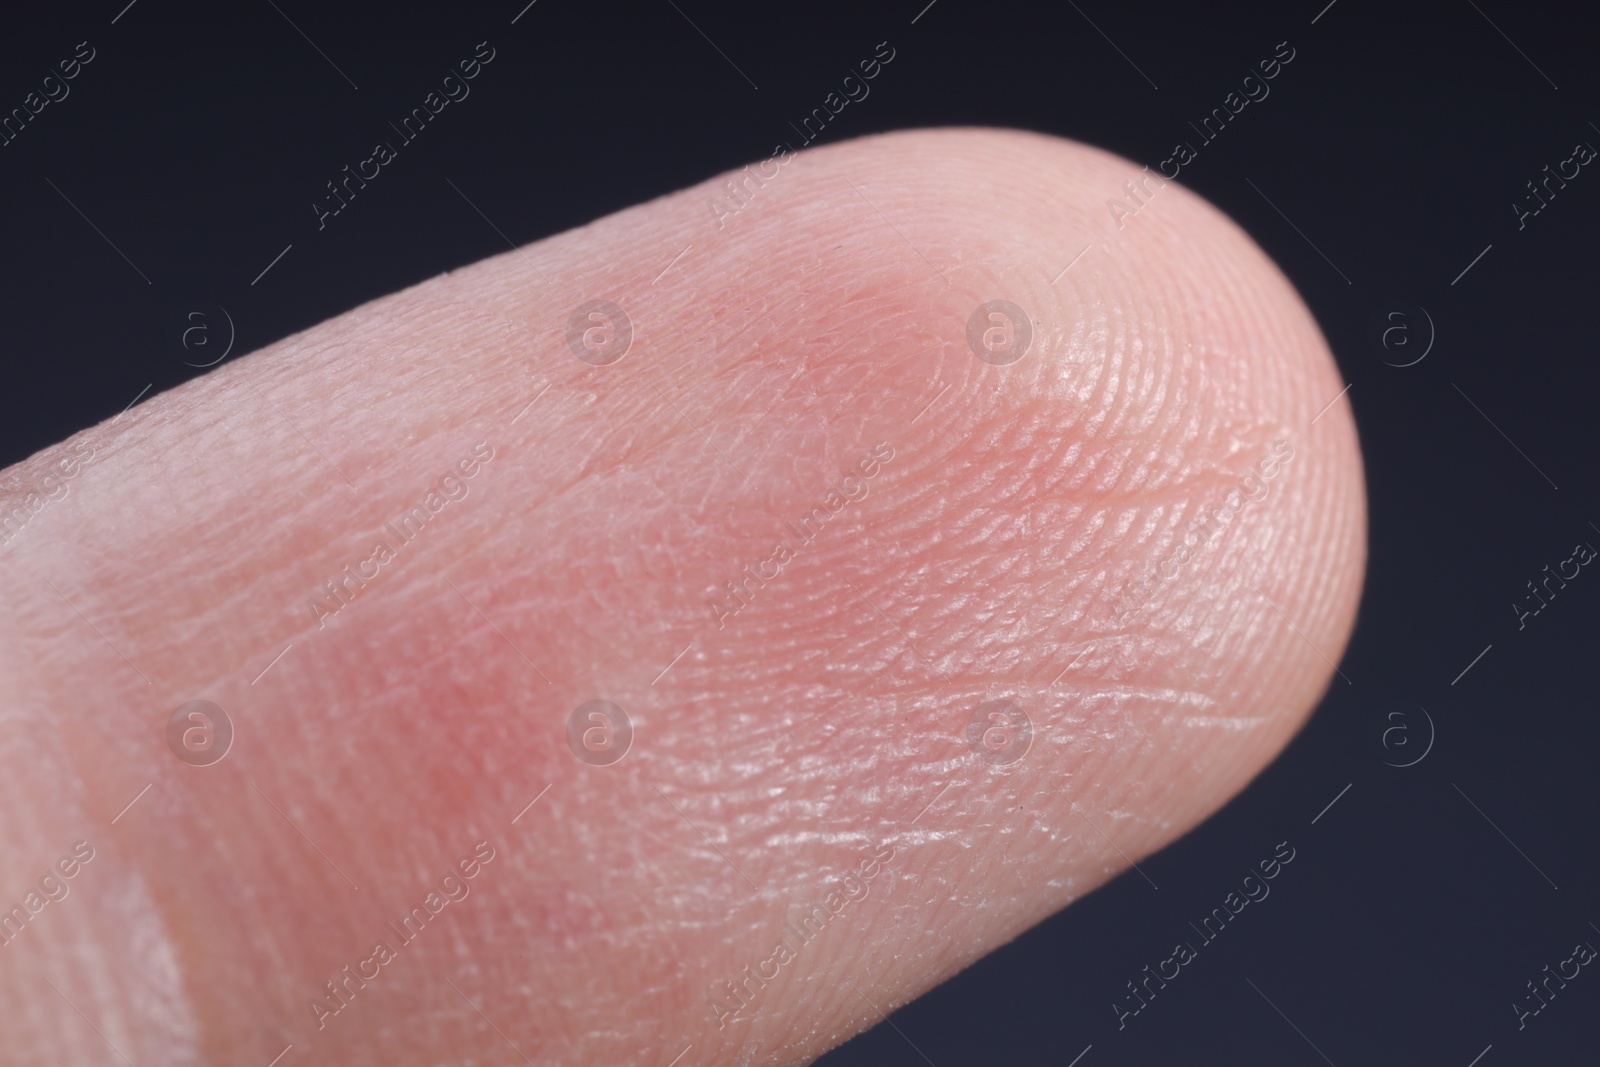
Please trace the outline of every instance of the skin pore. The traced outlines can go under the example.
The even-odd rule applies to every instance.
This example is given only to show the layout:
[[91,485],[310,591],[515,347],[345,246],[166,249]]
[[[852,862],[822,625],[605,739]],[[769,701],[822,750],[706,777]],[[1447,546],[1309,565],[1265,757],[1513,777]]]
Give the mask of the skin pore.
[[[1105,207],[1142,168],[1080,144],[1012,131],[944,130],[886,135],[798,153],[720,229],[707,209],[726,175],[380,299],[227,364],[0,474],[4,511],[69,456],[93,456],[0,552],[1,905],[11,906],[80,841],[94,859],[0,948],[0,999],[12,1007],[1,1062],[133,1063],[266,1063],[292,1043],[289,1062],[653,1064],[805,1063],[1185,832],[1240,790],[1285,744],[1321,695],[1353,626],[1365,559],[1365,488],[1348,403],[1320,412],[1344,385],[1314,321],[1278,268],[1221,213],[1173,183],[1119,228]],[[230,716],[232,749],[209,767],[175,759],[167,720],[189,700],[210,700]],[[1023,309],[1032,338],[1020,360],[986,361],[968,342],[974,309],[999,299]],[[610,765],[579,758],[567,721],[594,699],[626,712],[632,748]],[[573,313],[599,299],[625,313],[632,340],[615,362],[596,360],[621,320]]]

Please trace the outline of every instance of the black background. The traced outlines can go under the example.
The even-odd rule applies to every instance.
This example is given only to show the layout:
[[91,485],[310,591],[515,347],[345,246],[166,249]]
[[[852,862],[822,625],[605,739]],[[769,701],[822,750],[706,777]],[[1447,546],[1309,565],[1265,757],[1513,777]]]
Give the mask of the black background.
[[[940,0],[871,4],[586,3],[520,0],[440,9],[255,0],[228,8],[117,1],[6,19],[0,45],[0,110],[9,111],[84,39],[97,56],[0,156],[0,317],[5,355],[0,467],[182,381],[220,353],[232,317],[233,358],[372,298],[765,156],[881,40],[897,58],[821,136],[824,143],[893,128],[957,124],[1012,126],[1083,139],[1153,166],[1284,40],[1296,58],[1179,179],[1229,213],[1283,266],[1322,325],[1350,385],[1371,491],[1371,562],[1355,639],[1325,702],[1289,751],[1219,815],[1158,856],[1118,879],[826,1058],[824,1064],[1070,1064],[1227,1063],[1444,1065],[1593,1062],[1600,977],[1585,971],[1520,1032],[1512,1003],[1584,939],[1600,945],[1593,686],[1600,580],[1585,571],[1521,630],[1512,604],[1582,541],[1600,544],[1593,469],[1592,298],[1600,177],[1587,168],[1519,230],[1525,183],[1599,138],[1594,39],[1573,16],[1486,0],[1393,8],[1350,0],[1206,7]],[[320,233],[310,204],[482,39],[498,51],[471,90]],[[1111,1004],[1285,838],[1298,852],[1272,888],[1120,1032]]]

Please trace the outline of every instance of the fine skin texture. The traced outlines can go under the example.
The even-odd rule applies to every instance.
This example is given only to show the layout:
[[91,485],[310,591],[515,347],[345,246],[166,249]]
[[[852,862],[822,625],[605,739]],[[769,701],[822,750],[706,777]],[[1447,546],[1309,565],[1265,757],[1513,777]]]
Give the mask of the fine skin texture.
[[[0,905],[19,903],[79,840],[94,854],[0,951],[5,1061],[137,1064],[266,1063],[292,1042],[285,1064],[637,1064],[793,1064],[805,1063],[1192,828],[1245,785],[1296,731],[1330,680],[1354,621],[1365,557],[1364,485],[1348,399],[1317,415],[1344,387],[1317,327],[1285,278],[1233,223],[1178,185],[1149,181],[1137,215],[1108,211],[1140,167],[1072,142],[1013,132],[949,130],[888,135],[799,153],[729,215],[725,176],[383,298],[216,370],[3,472],[0,500],[7,512],[67,454],[93,456],[0,552]],[[201,768],[175,759],[164,732],[174,708],[196,698],[222,706],[237,733],[226,759]],[[614,701],[632,719],[632,750],[610,767],[581,763],[567,743],[567,716],[591,699]],[[1026,356],[1004,367],[976,359],[966,334],[975,307],[998,298],[1025,309],[1034,333]],[[634,334],[624,359],[592,367],[568,347],[568,317],[596,297],[624,308]],[[968,744],[974,709],[1008,699],[1032,720],[1032,745],[1008,763]],[[385,525],[431,499],[421,532],[397,539]],[[431,915],[409,944],[391,930],[414,904]],[[1202,512],[1216,532],[1175,558]],[[820,506],[826,517],[805,541],[788,527]],[[812,937],[788,929],[826,900]],[[371,577],[328,595],[345,568]]]

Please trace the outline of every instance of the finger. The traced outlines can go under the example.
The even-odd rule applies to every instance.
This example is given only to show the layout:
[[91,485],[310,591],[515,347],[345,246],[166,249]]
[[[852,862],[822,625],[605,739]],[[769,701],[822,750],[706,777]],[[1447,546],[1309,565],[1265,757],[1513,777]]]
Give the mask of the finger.
[[[1356,437],[1325,342],[1289,284],[1244,234],[1200,199],[1116,157],[1050,137],[963,130],[890,135],[807,152],[669,196],[379,300],[190,383],[74,440],[93,449],[75,482],[0,558],[12,618],[6,618],[6,888],[25,885],[75,841],[93,845],[68,898],[41,908],[7,941],[0,983],[19,1012],[7,1056],[80,1059],[110,1042],[136,1062],[265,1062],[282,1049],[325,1063],[544,1062],[805,1062],[1183,833],[1232,795],[1284,745],[1332,676],[1354,616],[1364,557],[1364,499]],[[225,711],[236,735],[225,758],[209,765],[167,731],[175,709],[200,698]],[[65,455],[72,441],[12,470],[25,482]]]

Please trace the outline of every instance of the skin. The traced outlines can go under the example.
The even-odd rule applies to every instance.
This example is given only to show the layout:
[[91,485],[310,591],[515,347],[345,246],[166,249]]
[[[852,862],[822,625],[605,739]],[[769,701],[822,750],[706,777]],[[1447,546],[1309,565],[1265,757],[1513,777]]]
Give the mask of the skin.
[[[1344,386],[1317,327],[1286,279],[1240,229],[1196,196],[1168,183],[1119,228],[1106,205],[1141,168],[1086,146],[1022,133],[950,129],[876,137],[798,154],[719,226],[708,205],[727,175],[386,297],[211,372],[3,472],[5,511],[75,446],[94,455],[1,551],[0,904],[20,898],[78,840],[95,855],[0,953],[0,1001],[10,1006],[1,1062],[134,1063],[266,1063],[292,1042],[287,1064],[670,1064],[803,1064],[1183,834],[1241,789],[1286,743],[1325,689],[1353,625],[1366,551],[1360,455],[1347,400],[1311,420]],[[324,589],[482,441],[494,456],[334,614]],[[1294,453],[1218,533],[1120,615],[1123,586],[1169,561],[1196,513],[1220,506],[1280,440]],[[174,708],[200,697],[225,709],[237,733],[225,760],[203,768],[175,760],[164,733]],[[1026,308],[1034,333],[1027,356],[1005,367],[975,359],[965,329],[975,306],[999,297]],[[610,767],[580,763],[565,739],[569,713],[601,697],[631,716],[632,750]],[[635,335],[621,362],[591,367],[567,346],[567,318],[595,296],[624,307]],[[865,897],[844,903],[742,1006],[725,984],[772,959],[786,924],[846,884]],[[1009,699],[1032,720],[1032,745],[1011,763],[986,760],[965,734],[976,707]],[[410,944],[388,929],[481,841],[494,855]],[[882,441],[894,454],[807,544],[787,531]],[[335,1016],[308,1003],[382,939],[396,952]],[[783,538],[795,554],[722,625],[710,604]]]

